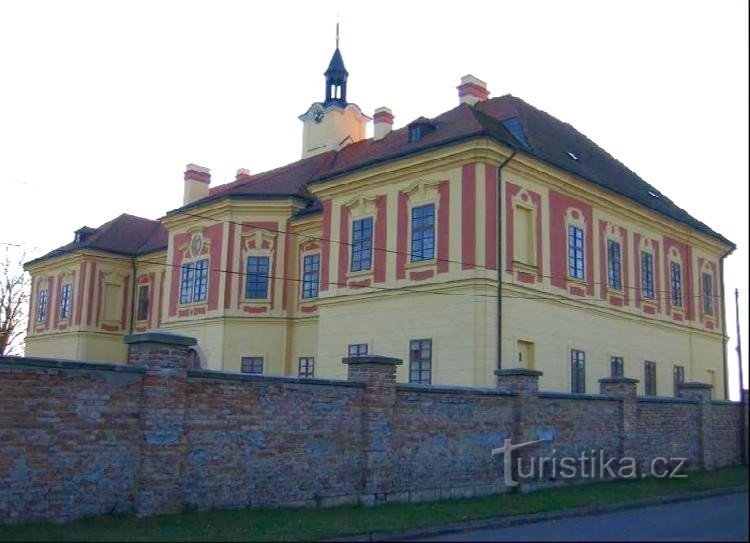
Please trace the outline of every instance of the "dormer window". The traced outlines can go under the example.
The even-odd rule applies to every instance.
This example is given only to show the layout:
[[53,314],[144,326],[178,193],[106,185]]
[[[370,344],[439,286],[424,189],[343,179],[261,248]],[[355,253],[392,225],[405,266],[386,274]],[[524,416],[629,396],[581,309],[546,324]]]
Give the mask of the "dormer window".
[[87,239],[95,230],[95,229],[88,227],[84,226],[74,232],[74,243],[81,243]]
[[424,136],[435,129],[435,126],[427,119],[421,116],[420,118],[408,125],[408,140],[410,143],[418,141]]

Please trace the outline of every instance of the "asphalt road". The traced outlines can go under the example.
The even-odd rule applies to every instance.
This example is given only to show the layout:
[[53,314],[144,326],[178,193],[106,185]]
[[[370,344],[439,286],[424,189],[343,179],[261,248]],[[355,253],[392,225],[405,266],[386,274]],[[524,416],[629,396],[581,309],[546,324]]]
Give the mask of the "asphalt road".
[[748,493],[737,493],[728,495],[604,514],[555,520],[504,528],[455,533],[423,539],[419,541],[748,541]]

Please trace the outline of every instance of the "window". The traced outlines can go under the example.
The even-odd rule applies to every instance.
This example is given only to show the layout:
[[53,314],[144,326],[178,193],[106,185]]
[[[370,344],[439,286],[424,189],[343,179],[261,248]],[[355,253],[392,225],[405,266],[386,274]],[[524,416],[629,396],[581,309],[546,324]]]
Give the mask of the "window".
[[409,382],[420,384],[431,384],[432,339],[420,339],[410,341],[410,367]]
[[641,253],[641,271],[642,291],[644,298],[655,299],[654,276],[654,272],[653,255],[645,251]]
[[703,289],[703,307],[705,315],[713,315],[713,303],[712,280],[712,275],[707,273],[703,273],[702,277]]
[[71,284],[66,284],[61,287],[60,310],[60,319],[68,319],[70,316],[70,312],[72,299],[72,288]]
[[208,270],[208,259],[204,259],[193,263],[182,265],[181,275],[180,304],[195,302],[205,301],[207,294]]
[[584,279],[584,242],[583,231],[579,226],[569,225],[568,230],[568,245],[569,277],[577,279]]
[[365,344],[350,344],[348,347],[348,357],[352,357],[365,356],[368,354],[368,344],[364,343]]
[[352,247],[351,270],[353,272],[371,269],[372,251],[373,223],[372,217],[365,218],[353,221],[352,226]]
[[624,361],[623,357],[617,356],[611,356],[611,377],[624,377]]
[[645,387],[645,395],[650,396],[656,396],[657,392],[656,373],[656,362],[646,361],[644,363]]
[[619,242],[612,240],[607,240],[608,281],[609,287],[614,289],[621,290],[622,288],[621,263],[621,246]]
[[535,364],[534,355],[534,343],[520,340],[517,342],[518,358],[518,367],[530,369],[534,369]]
[[524,206],[517,205],[514,212],[513,231],[514,244],[513,247],[514,260],[521,263],[529,265],[534,265],[534,243],[533,214],[532,210]]
[[311,254],[305,256],[303,260],[303,273],[302,294],[302,298],[315,298],[318,296],[319,282],[320,254]]
[[241,357],[241,372],[251,374],[263,374],[263,357]]
[[246,299],[266,299],[268,296],[268,289],[269,257],[265,257],[250,256],[247,260],[247,273],[245,295]]
[[314,378],[314,357],[299,357],[299,372],[298,374],[300,378]]
[[148,320],[149,310],[149,299],[150,289],[149,285],[139,286],[138,295],[137,310],[137,314],[136,319],[140,321]]
[[571,350],[571,393],[585,393],[585,352],[578,350]]
[[673,376],[674,396],[677,397],[680,395],[680,384],[684,383],[684,366],[675,365],[673,371]]
[[39,291],[36,318],[37,321],[45,321],[47,317],[47,312],[48,292],[45,288]]
[[434,225],[435,213],[434,204],[428,204],[412,208],[412,214],[411,225],[412,229],[411,238],[411,261],[415,262],[419,261],[430,260],[434,258]]
[[682,285],[681,268],[680,264],[671,261],[670,266],[671,289],[672,305],[676,307],[682,307],[683,303],[682,296]]

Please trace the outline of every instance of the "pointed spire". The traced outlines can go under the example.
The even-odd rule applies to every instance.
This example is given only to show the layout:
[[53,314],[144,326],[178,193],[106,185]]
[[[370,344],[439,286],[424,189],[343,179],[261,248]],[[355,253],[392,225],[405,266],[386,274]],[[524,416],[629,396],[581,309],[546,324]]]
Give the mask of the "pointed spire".
[[337,21],[336,28],[336,48],[330,61],[327,69],[324,74],[326,78],[326,95],[325,104],[329,104],[332,102],[337,102],[341,104],[346,104],[346,86],[348,75],[339,46],[339,24]]

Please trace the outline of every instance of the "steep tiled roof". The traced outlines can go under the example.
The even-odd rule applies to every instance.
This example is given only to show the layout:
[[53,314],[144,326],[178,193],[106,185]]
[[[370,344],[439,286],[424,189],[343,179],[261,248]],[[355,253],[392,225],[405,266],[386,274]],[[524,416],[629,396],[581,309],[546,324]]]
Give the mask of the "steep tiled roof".
[[127,214],[123,214],[95,229],[89,229],[89,235],[82,242],[71,242],[27,263],[32,264],[36,262],[82,249],[91,249],[129,256],[134,256],[167,248],[167,231],[159,221],[147,219]]
[[[260,199],[296,197],[305,201],[306,205],[296,216],[310,215],[318,212],[323,208],[307,189],[309,185],[380,163],[477,137],[488,137],[551,165],[576,175],[598,186],[623,196],[667,217],[687,225],[730,246],[734,244],[692,216],[573,127],[511,95],[505,95],[470,106],[465,103],[428,120],[435,128],[417,141],[409,142],[408,126],[394,130],[381,140],[367,139],[348,145],[338,152],[331,151],[300,160],[270,171],[211,188],[209,196],[168,213],[173,214],[223,198]],[[71,243],[35,260],[47,258],[85,247],[129,255],[137,255],[166,248],[168,234],[159,222],[124,214],[98,228],[80,244]]]

